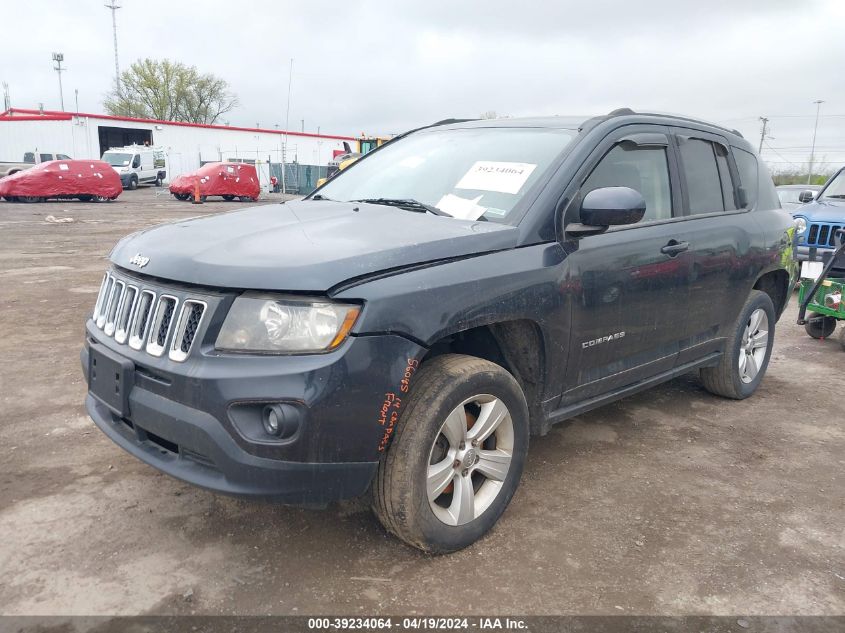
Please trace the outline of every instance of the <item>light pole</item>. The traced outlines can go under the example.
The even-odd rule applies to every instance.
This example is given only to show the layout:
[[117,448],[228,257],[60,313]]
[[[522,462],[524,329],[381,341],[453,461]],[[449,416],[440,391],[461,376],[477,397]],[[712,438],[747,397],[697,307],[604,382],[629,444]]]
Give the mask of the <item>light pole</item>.
[[809,166],[807,184],[811,184],[812,175],[814,163],[814,155],[816,140],[817,129],[819,117],[820,105],[825,102],[821,100],[817,100],[813,102],[817,107],[813,136]]
[[62,53],[58,52],[52,52],[52,58],[56,63],[56,67],[55,65],[53,69],[57,71],[59,84],[61,109],[63,113],[65,111],[63,99],[63,94],[61,74],[66,69],[61,66],[62,62],[64,58]]
[[109,4],[103,5],[112,11],[113,33],[114,58],[115,72],[115,86],[119,96],[121,91],[120,80],[120,76],[118,54],[118,46],[116,20],[116,11],[122,7],[116,4],[115,0],[111,0]]
[[290,61],[289,80],[287,102],[285,125],[285,133],[282,154],[282,189],[283,193],[286,193],[285,155],[287,150],[289,121],[291,88],[292,80],[292,75],[294,59],[292,57]]

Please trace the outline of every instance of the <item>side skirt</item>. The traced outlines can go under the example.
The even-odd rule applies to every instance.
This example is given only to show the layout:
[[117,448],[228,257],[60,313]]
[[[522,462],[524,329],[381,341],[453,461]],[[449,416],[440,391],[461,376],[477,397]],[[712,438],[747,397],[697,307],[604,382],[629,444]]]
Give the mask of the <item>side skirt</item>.
[[639,392],[675,378],[698,368],[716,365],[723,352],[714,352],[705,356],[625,387],[573,404],[555,410],[549,413],[543,423],[539,435],[546,435],[553,425],[604,405]]

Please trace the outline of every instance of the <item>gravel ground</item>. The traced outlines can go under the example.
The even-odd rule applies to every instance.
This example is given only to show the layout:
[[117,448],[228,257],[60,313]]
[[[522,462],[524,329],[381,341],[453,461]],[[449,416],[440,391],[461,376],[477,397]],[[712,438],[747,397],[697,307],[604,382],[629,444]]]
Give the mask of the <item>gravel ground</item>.
[[[0,203],[0,445],[0,614],[449,614],[844,614],[845,610],[845,357],[838,340],[812,341],[795,322],[795,298],[779,324],[770,371],[755,397],[739,403],[706,394],[693,374],[574,419],[534,442],[519,492],[497,527],[478,544],[454,555],[432,559],[402,545],[382,531],[362,500],[315,511],[226,498],[191,487],[157,472],[114,446],[89,420],[82,405],[85,389],[78,360],[85,316],[91,311],[110,247],[124,234],[161,222],[246,206],[222,201],[195,206],[156,195],[144,187],[110,204],[51,202],[33,205]],[[45,222],[49,215],[73,222]]]

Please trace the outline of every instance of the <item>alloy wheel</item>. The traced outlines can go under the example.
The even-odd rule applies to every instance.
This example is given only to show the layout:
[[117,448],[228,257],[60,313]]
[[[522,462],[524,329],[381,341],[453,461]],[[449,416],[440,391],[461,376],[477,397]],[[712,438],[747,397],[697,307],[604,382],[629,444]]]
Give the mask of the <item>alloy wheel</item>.
[[739,352],[738,364],[740,379],[745,383],[750,383],[755,380],[765,359],[768,346],[769,330],[768,317],[763,309],[758,308],[751,313],[743,334]]
[[430,506],[435,516],[443,523],[454,526],[466,524],[480,516],[493,502],[501,491],[510,469],[514,447],[514,428],[510,412],[501,400],[491,395],[481,394],[467,399],[451,411],[442,425],[430,451],[427,474],[427,493]]

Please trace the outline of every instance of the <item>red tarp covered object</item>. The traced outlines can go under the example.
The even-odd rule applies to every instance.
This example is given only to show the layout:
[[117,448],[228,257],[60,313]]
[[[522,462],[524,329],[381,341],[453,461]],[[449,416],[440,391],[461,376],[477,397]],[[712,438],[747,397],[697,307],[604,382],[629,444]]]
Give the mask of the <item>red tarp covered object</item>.
[[180,175],[173,180],[169,188],[171,193],[179,199],[185,200],[193,196],[196,182],[200,183],[200,194],[203,199],[209,196],[221,196],[228,200],[238,197],[243,200],[257,200],[260,193],[260,187],[255,167],[253,165],[238,163],[208,163],[193,173]]
[[112,200],[118,197],[123,190],[119,176],[111,166],[100,160],[57,160],[39,164],[31,168],[0,179],[0,196],[9,201],[36,201],[47,198],[78,198],[82,200]]

